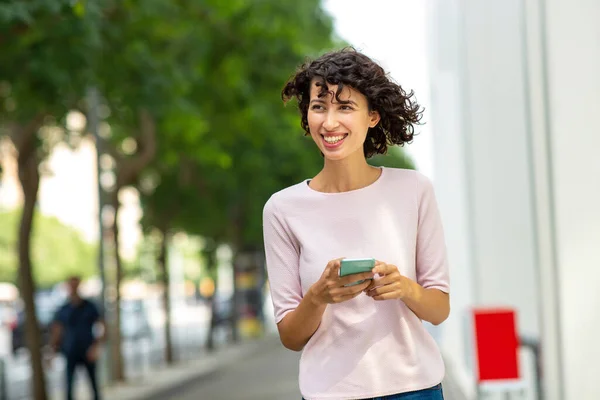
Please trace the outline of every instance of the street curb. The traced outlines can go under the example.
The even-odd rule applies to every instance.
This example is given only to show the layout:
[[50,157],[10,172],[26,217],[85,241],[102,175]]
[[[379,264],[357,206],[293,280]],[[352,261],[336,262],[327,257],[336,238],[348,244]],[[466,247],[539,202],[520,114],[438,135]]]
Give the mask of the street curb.
[[273,334],[268,334],[261,338],[249,340],[222,348],[210,353],[205,353],[198,359],[179,363],[162,369],[158,369],[150,372],[141,381],[119,385],[105,387],[103,398],[114,400],[162,400],[174,397],[177,393],[185,390],[188,386],[213,377],[222,369],[241,359],[251,356],[275,345],[280,345],[279,338]]

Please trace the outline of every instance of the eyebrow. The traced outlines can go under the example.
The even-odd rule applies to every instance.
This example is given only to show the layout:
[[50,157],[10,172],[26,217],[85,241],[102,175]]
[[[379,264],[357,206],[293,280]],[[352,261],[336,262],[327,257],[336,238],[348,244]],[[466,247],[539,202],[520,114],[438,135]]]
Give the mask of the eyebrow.
[[[312,99],[310,102],[310,104],[315,103],[320,103],[324,104],[327,103],[323,100],[319,98],[315,99]],[[354,106],[358,107],[358,104],[352,100],[346,100],[348,101],[343,101],[345,102],[340,104],[345,104],[349,103],[354,105]]]

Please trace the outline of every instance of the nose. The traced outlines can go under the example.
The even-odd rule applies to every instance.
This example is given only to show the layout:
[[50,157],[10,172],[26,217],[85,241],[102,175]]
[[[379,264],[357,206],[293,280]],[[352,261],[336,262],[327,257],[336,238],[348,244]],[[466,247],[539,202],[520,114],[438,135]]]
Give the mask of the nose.
[[335,130],[339,125],[339,123],[335,112],[331,110],[329,110],[326,115],[325,118],[323,125],[323,128],[328,131],[335,131]]

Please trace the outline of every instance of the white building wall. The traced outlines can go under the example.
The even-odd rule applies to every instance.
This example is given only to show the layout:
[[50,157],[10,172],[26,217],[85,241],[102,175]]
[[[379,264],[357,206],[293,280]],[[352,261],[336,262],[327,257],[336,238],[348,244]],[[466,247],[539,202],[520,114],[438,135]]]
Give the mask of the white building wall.
[[533,268],[535,260],[532,214],[530,170],[528,164],[528,140],[526,126],[526,102],[524,86],[525,82],[520,20],[521,1],[484,2],[477,0],[463,1],[464,43],[464,56],[467,73],[463,88],[468,112],[464,113],[470,166],[467,172],[470,183],[474,255],[474,266],[476,270],[477,302],[484,305],[506,305],[518,307],[518,324],[521,330],[536,334],[538,330],[537,286]]
[[557,0],[484,2],[477,0],[431,0],[431,44],[432,114],[435,143],[435,184],[447,234],[452,268],[452,316],[444,326],[443,347],[451,374],[457,378],[467,394],[472,393],[474,373],[469,367],[469,343],[463,345],[467,330],[462,322],[465,312],[473,305],[510,305],[517,309],[519,333],[543,338],[546,399],[585,399],[600,398],[595,378],[600,375],[599,359],[600,303],[600,175],[600,54],[600,2],[591,0],[568,2]]
[[[461,22],[460,11],[455,0],[438,1],[438,7],[433,9],[430,18],[435,29],[430,32],[431,64],[432,77],[430,82],[432,89],[430,116],[434,142],[435,177],[434,182],[437,197],[445,228],[449,258],[452,265],[450,272],[451,290],[451,316],[442,326],[444,352],[452,356],[446,358],[448,375],[471,395],[473,388],[468,356],[469,346],[465,343],[463,314],[475,300],[474,270],[472,260],[470,204],[468,173],[470,163],[465,144],[465,124],[463,116],[462,77],[458,68],[462,61],[460,26]],[[443,45],[435,39],[437,34],[443,34],[445,39]]]
[[600,275],[600,26],[600,2],[596,0],[579,0],[575,1],[545,0],[550,135],[552,148],[552,163],[554,186],[557,255],[563,363],[565,399],[591,399],[600,398],[600,388],[597,382],[600,372]]

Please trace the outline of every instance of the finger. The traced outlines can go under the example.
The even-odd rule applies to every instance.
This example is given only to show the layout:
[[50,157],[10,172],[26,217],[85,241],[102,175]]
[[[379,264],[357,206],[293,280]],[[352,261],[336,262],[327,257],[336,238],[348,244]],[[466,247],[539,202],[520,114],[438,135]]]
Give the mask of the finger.
[[339,267],[340,265],[341,260],[342,260],[346,257],[341,257],[339,258],[334,259],[330,261],[329,261],[328,265],[331,265],[335,267]]
[[376,268],[382,266],[380,267],[385,267],[386,263],[382,261],[378,260],[376,260],[373,270],[374,272]]
[[393,273],[382,277],[375,277],[373,280],[373,285],[374,287],[387,285],[400,281],[398,280],[402,278],[397,273]]
[[372,279],[374,275],[371,271],[367,271],[369,272],[365,272],[354,274],[349,275],[342,277],[340,277],[339,280],[340,286],[342,286],[353,283],[357,281],[368,279]]
[[326,275],[329,279],[335,277],[339,275],[340,261],[343,258],[339,258],[334,260],[329,261],[326,267]]
[[381,262],[383,263],[375,264],[377,265],[373,268],[373,272],[380,275],[387,275],[392,273],[398,270],[396,266],[392,264],[388,264]]
[[348,294],[341,294],[334,297],[333,296],[334,302],[339,303],[350,300],[356,297],[363,292],[361,291],[357,291],[359,292]]
[[388,300],[397,298],[396,294],[393,292],[389,292],[376,296],[371,297],[375,300],[379,301],[384,300]]
[[364,292],[367,292],[371,290],[377,286],[377,281],[375,279],[371,279],[369,282],[369,284],[364,290]]
[[399,284],[393,283],[391,284],[385,285],[377,287],[367,292],[367,295],[371,297],[375,297],[383,294],[396,292],[399,288]]
[[364,281],[362,283],[350,286],[337,288],[331,290],[331,292],[330,292],[332,296],[349,295],[354,294],[359,294],[365,290],[370,284],[370,281]]

